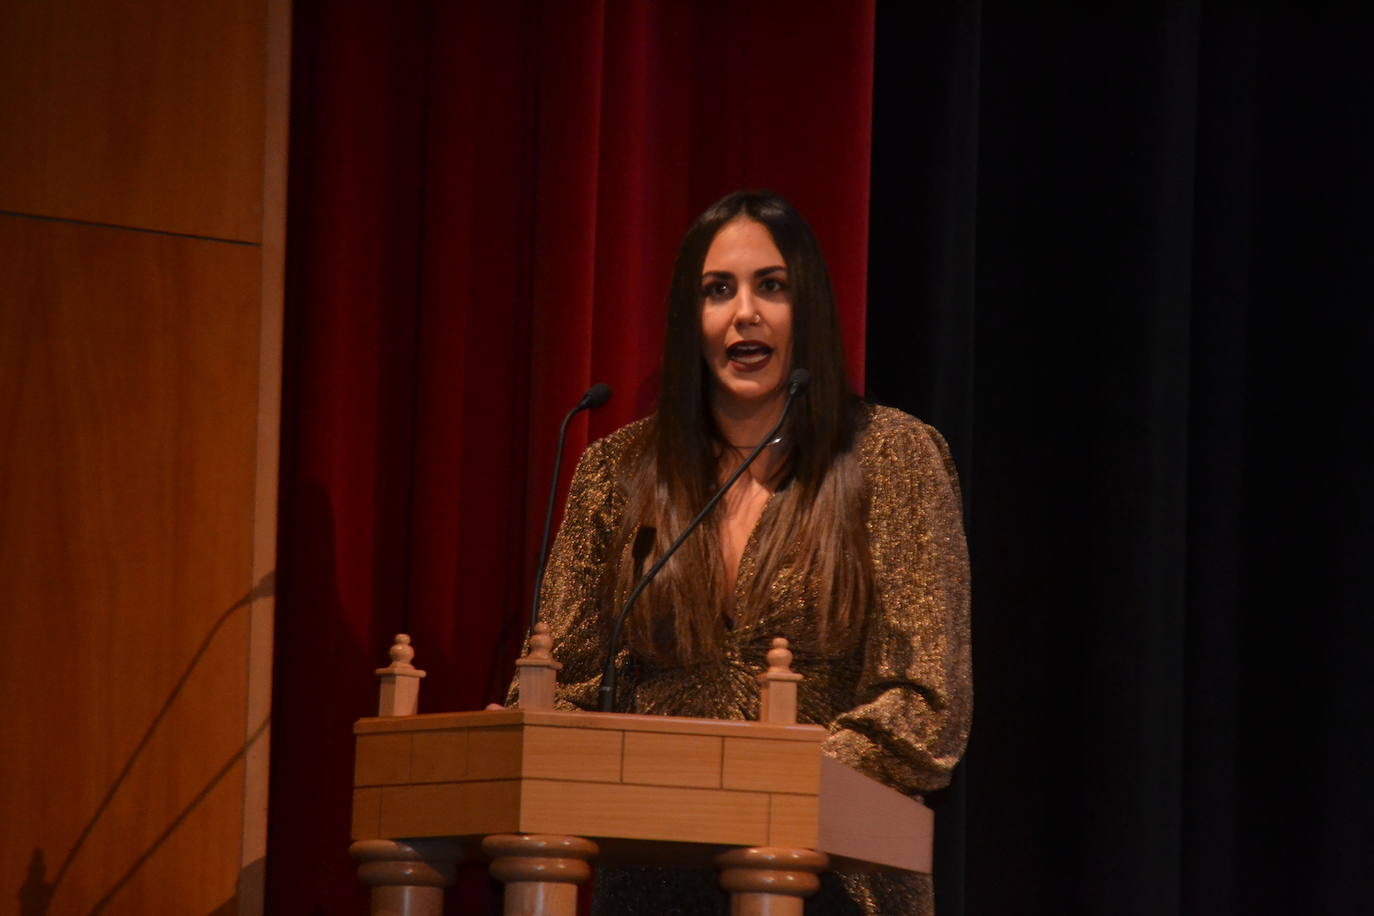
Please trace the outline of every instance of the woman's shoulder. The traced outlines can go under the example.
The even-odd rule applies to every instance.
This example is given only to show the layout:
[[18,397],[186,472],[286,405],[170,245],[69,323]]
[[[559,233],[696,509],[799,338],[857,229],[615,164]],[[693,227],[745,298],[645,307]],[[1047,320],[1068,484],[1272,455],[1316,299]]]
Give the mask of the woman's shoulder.
[[650,434],[653,415],[630,422],[604,437],[593,442],[587,447],[584,460],[592,460],[617,465],[639,451],[646,443]]
[[899,409],[883,405],[865,402],[861,407],[861,420],[858,435],[858,442],[861,449],[892,444],[896,442],[908,443],[928,439],[944,444],[944,439],[935,428],[918,418]]
[[584,449],[578,461],[569,493],[569,502],[585,502],[614,505],[624,494],[625,482],[632,472],[635,456],[642,454],[641,443],[646,441],[648,417],[628,424],[593,442]]
[[862,419],[857,441],[857,449],[861,466],[868,471],[889,466],[895,461],[903,463],[934,463],[942,465],[953,478],[955,470],[948,443],[935,427],[904,411],[883,405],[865,403],[862,408]]

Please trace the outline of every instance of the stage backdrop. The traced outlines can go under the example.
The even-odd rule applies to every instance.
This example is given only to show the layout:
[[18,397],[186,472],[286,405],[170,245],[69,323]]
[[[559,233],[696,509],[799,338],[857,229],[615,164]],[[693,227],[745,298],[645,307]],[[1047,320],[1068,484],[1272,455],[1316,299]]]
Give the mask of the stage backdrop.
[[911,9],[882,4],[877,23],[868,367],[871,395],[931,419],[948,434],[964,478],[974,581],[976,713],[970,747],[951,790],[938,799],[936,877],[941,914],[1262,914],[1367,912],[1374,897],[1370,645],[1374,643],[1374,475],[1364,440],[1374,394],[1370,355],[1374,334],[1374,84],[1368,79],[1374,8],[1351,4],[1147,3],[1087,6],[942,0]]
[[[789,196],[813,224],[829,257],[841,304],[853,378],[861,379],[867,242],[873,4],[836,1],[799,10],[785,2],[420,4],[300,2],[296,10],[281,536],[268,897],[271,912],[358,912],[363,896],[347,857],[352,720],[376,709],[373,677],[395,632],[410,632],[425,670],[421,710],[476,708],[503,695],[521,633],[557,425],[562,415],[594,381],[612,384],[613,402],[571,429],[564,485],[584,444],[651,410],[671,256],[692,217],[717,197],[738,187],[767,187]],[[474,879],[451,897],[475,898],[486,885]]]

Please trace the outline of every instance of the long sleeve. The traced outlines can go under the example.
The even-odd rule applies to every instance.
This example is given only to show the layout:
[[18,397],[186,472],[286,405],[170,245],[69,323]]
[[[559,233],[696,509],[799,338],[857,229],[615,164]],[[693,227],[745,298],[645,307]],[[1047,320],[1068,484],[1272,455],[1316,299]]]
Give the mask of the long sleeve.
[[551,551],[542,590],[541,617],[549,626],[554,642],[553,654],[562,663],[555,700],[557,708],[597,708],[596,694],[604,659],[604,627],[597,599],[598,585],[623,508],[623,498],[615,486],[616,460],[623,452],[623,441],[637,423],[593,444],[582,454],[572,480],[562,522]]
[[862,443],[860,457],[869,479],[870,501],[868,527],[879,600],[866,625],[863,662],[856,693],[859,705],[836,718],[824,750],[849,765],[907,793],[920,793],[944,787],[966,744],[972,709],[971,660],[969,629],[969,575],[957,478],[947,444],[935,429],[896,411],[884,411]]

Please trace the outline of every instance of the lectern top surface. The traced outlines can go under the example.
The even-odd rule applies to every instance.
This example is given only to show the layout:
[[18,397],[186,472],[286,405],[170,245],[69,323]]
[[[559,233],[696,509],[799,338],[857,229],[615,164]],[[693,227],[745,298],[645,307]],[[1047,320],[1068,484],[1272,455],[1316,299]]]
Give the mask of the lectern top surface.
[[827,729],[814,725],[784,725],[737,720],[722,720],[580,711],[530,710],[516,708],[465,712],[434,713],[397,717],[371,717],[358,720],[353,728],[356,735],[369,734],[529,725],[586,729],[748,737],[776,740],[791,740],[816,743],[826,738]]

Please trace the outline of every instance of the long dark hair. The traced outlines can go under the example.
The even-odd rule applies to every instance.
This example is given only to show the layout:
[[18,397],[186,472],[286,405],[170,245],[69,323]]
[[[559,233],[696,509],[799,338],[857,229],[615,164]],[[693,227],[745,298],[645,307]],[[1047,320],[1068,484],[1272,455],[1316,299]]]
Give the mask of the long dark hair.
[[714,421],[709,398],[710,379],[703,355],[701,274],[708,249],[722,227],[738,219],[751,220],[767,228],[786,263],[792,308],[792,366],[810,369],[811,381],[806,395],[795,403],[783,434],[782,486],[760,523],[756,573],[737,607],[726,593],[718,532],[708,521],[663,569],[628,622],[631,642],[638,650],[688,663],[714,655],[724,638],[726,613],[733,611],[736,623],[747,627],[766,611],[768,584],[783,565],[799,564],[813,571],[817,587],[820,631],[827,643],[849,641],[872,594],[872,578],[866,540],[863,482],[851,449],[861,415],[860,402],[848,385],[835,300],[825,260],[810,226],[784,198],[767,191],[737,191],[717,201],[697,218],[680,244],[669,289],[661,387],[657,413],[649,422],[628,488],[627,516],[615,546],[620,562],[609,563],[602,589],[609,600],[625,596],[645,564],[665,549],[716,489],[720,481],[720,456],[726,444]]

